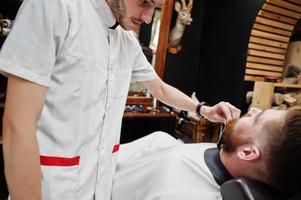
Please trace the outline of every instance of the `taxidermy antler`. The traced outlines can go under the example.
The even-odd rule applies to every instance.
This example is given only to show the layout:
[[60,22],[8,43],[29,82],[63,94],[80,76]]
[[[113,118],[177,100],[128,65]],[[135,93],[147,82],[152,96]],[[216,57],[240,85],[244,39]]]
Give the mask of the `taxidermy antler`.
[[[191,16],[191,12],[193,5],[193,0],[189,0],[189,2],[187,6],[186,4],[186,0],[181,0],[181,3],[177,1],[175,3],[175,10],[177,11],[178,15],[177,17],[175,26],[172,29],[170,34],[169,43],[170,46],[169,51],[172,53],[176,53],[181,49],[180,42],[184,32],[186,25],[190,25],[193,20],[192,20]],[[181,4],[182,2],[182,6]]]

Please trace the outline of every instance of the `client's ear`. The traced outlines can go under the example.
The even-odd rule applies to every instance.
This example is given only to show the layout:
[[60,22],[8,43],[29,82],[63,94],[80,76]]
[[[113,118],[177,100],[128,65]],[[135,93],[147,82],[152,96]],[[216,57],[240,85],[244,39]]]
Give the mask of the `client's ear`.
[[260,157],[260,152],[258,148],[256,147],[258,146],[252,145],[244,145],[240,147],[239,146],[237,153],[238,158],[242,160],[249,161],[255,161],[259,159]]

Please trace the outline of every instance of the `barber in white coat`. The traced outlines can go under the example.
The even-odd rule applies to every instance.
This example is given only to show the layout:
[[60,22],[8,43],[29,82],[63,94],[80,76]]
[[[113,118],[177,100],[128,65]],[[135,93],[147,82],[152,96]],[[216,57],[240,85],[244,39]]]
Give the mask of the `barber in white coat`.
[[[122,116],[130,81],[139,81],[159,100],[177,108],[199,113],[210,120],[223,122],[239,116],[240,111],[228,103],[223,102],[212,107],[202,106],[176,89],[162,82],[144,56],[138,43],[132,33],[128,32],[142,23],[150,23],[155,8],[164,4],[164,0],[28,0],[24,0],[16,19],[14,26],[1,51],[0,58],[0,71],[8,77],[7,97],[3,122],[3,140],[5,171],[11,200],[105,200],[110,198],[112,182],[119,146],[120,129]],[[117,21],[121,26],[116,26]]]

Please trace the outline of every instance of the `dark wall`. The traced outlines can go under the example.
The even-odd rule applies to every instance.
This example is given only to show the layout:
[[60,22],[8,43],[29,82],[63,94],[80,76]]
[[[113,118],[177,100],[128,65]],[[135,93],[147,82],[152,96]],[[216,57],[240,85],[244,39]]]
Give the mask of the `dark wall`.
[[[3,158],[4,157],[0,156],[0,164],[1,162],[0,167],[0,200],[6,200],[8,195],[7,185],[6,184],[4,174]],[[0,155],[2,155],[3,154],[2,147],[0,149]]]
[[[163,77],[164,81],[174,86],[188,95],[192,95],[192,92],[197,91],[197,87],[199,79],[200,70],[199,65],[200,39],[201,39],[203,19],[204,9],[204,0],[199,1],[194,1],[194,6],[191,13],[193,20],[192,24],[190,26],[186,26],[186,28],[181,42],[182,48],[177,54],[173,54],[167,53],[166,58],[166,63]],[[174,26],[177,14],[174,10],[171,24],[171,28]]]
[[[22,1],[18,0],[0,0],[0,18],[10,19],[13,20]],[[5,183],[4,171],[3,156],[2,145],[0,145],[0,200],[2,200],[7,199],[8,193],[6,182]],[[7,79],[4,76],[0,75],[0,94],[6,93],[5,92],[7,83]],[[0,95],[0,133],[1,135],[2,127],[2,120],[3,110],[4,110],[2,106],[5,100],[5,99],[1,97],[3,95]],[[5,39],[4,37],[0,37],[0,49]]]
[[148,117],[124,117],[122,121],[121,135],[120,142],[122,144],[127,143],[147,135],[156,131],[161,131],[174,135],[177,120],[176,117],[171,115],[167,117],[158,117],[149,115]]
[[0,0],[0,12],[2,16],[1,17],[3,18],[14,19],[17,12],[22,2],[22,0]]
[[256,16],[265,1],[263,0],[230,0],[226,1],[222,0],[203,0],[201,1],[195,1],[192,14],[194,21],[192,25],[186,28],[183,40],[183,49],[179,54],[174,56],[168,55],[165,71],[164,80],[178,88],[189,95],[195,90],[200,101],[206,101],[212,105],[220,101],[228,101],[240,108],[244,106],[244,80],[243,82],[249,36]]

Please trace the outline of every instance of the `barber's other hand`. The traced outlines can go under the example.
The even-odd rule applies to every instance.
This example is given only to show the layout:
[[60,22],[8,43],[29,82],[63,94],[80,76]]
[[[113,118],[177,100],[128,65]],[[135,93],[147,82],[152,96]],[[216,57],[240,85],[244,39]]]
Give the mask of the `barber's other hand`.
[[240,117],[240,115],[241,111],[239,109],[227,102],[221,102],[217,104],[211,107],[212,106],[202,106],[200,111],[203,117],[207,118],[209,121],[213,122],[217,122],[226,123],[233,119],[236,119]]

